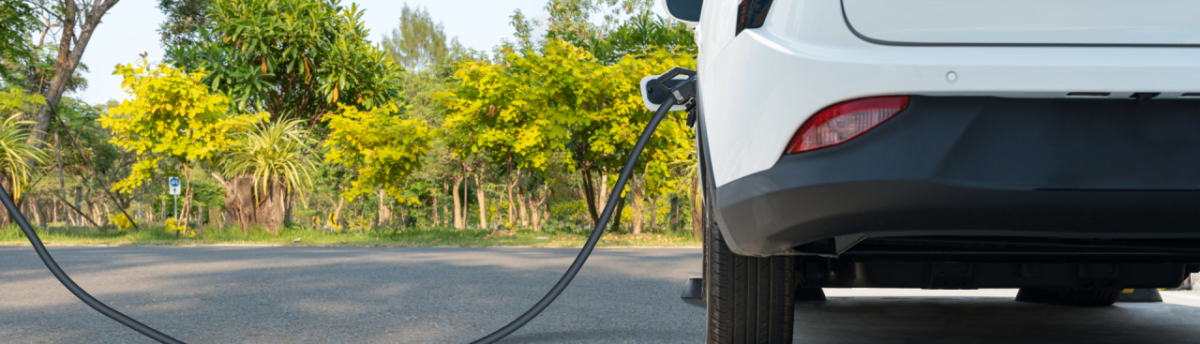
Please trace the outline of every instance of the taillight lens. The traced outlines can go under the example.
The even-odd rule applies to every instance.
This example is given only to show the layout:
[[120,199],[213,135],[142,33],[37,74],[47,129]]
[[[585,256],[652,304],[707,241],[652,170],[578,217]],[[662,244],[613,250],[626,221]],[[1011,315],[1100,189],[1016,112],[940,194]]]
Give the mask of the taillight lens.
[[764,22],[771,4],[773,0],[741,0],[738,7],[738,16],[736,24],[735,35],[748,28],[758,28],[762,26]]
[[909,99],[907,96],[892,96],[852,100],[826,108],[806,121],[794,137],[786,150],[787,154],[801,153],[835,145],[849,140],[871,129],[890,118],[907,107]]

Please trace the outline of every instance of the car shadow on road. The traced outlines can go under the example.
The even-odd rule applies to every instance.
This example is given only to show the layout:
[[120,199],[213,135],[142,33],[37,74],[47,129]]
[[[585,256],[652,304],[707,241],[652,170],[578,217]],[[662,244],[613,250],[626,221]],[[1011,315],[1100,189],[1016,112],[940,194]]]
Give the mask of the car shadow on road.
[[1176,304],[1154,303],[1119,303],[1110,307],[1083,307],[1022,303],[1006,297],[830,297],[826,303],[797,303],[794,343],[969,343],[973,344],[1014,343],[1193,343],[1200,339],[1200,327],[1194,326],[1200,318],[1200,308]]

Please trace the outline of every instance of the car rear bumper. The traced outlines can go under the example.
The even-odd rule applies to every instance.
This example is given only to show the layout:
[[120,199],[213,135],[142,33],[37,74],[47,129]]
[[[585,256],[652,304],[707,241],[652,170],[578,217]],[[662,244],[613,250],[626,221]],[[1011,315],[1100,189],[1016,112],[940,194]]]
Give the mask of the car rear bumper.
[[1141,102],[1130,100],[1030,99],[979,97],[913,97],[908,108],[872,131],[841,145],[803,154],[783,156],[772,168],[727,183],[716,190],[717,217],[732,250],[743,255],[809,254],[836,255],[858,241],[869,237],[949,235],[1082,238],[1200,238],[1200,123],[1200,100],[1156,100]]

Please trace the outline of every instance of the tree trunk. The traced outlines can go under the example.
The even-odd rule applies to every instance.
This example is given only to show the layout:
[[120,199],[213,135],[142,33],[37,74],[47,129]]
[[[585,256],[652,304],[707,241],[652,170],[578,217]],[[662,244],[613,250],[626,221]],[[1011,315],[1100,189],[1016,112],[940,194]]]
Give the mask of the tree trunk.
[[632,227],[633,234],[641,234],[643,227],[644,203],[642,189],[644,182],[644,177],[640,178],[634,174],[629,197],[633,198],[633,208],[631,213]]
[[390,225],[392,215],[390,210],[388,202],[385,202],[386,194],[383,190],[379,190],[375,193],[378,197],[377,206],[376,223],[376,227],[382,227],[386,224]]
[[598,197],[595,202],[598,207],[597,211],[600,212],[602,211],[602,207],[607,203],[611,191],[609,186],[607,186],[607,174],[602,174],[599,178],[598,186],[599,190],[597,191]]
[[509,179],[506,183],[508,205],[507,206],[508,213],[507,220],[507,227],[513,227],[517,224],[516,217],[516,208],[513,189],[519,179],[519,171],[514,174],[510,166],[509,173]]
[[670,231],[673,233],[679,230],[680,216],[680,211],[679,207],[680,203],[680,197],[676,194],[671,194],[670,199],[670,209],[671,217],[669,221]]
[[435,228],[441,226],[440,217],[438,211],[438,203],[439,195],[435,193],[432,198],[432,210],[433,224]]
[[96,225],[101,227],[107,224],[106,218],[102,212],[101,207],[96,205],[95,201],[89,199],[87,200],[88,210],[89,216],[95,221]]
[[[287,196],[283,186],[274,180],[269,180],[267,184],[255,187],[253,179],[248,176],[240,176],[225,180],[214,173],[213,176],[226,188],[225,207],[227,216],[247,233],[253,224],[260,225],[274,234],[285,224],[288,206]],[[334,221],[338,218],[335,212]],[[341,202],[337,210],[341,210]]]
[[543,221],[545,218],[542,213],[542,206],[549,197],[549,191],[548,186],[543,186],[543,190],[540,194],[540,197],[536,192],[530,195],[530,202],[529,207],[531,214],[532,224],[534,231],[541,231],[543,226]]
[[487,222],[485,200],[485,190],[482,179],[482,167],[474,174],[474,179],[477,187],[475,191],[476,193],[479,209],[479,217],[480,229],[489,229]]
[[341,226],[341,212],[343,208],[345,203],[345,199],[341,197],[338,197],[338,203],[329,221],[329,225],[334,231],[338,230]]
[[101,203],[101,204],[103,208],[103,214],[98,217],[103,218],[99,221],[105,221],[109,220],[108,215],[108,214],[112,214],[112,213],[107,203]]
[[530,209],[532,209],[531,216],[531,223],[534,231],[541,231],[540,215],[540,211],[537,211],[537,202],[533,202],[533,197],[531,197],[530,202]]
[[464,202],[461,201],[459,191],[459,187],[462,183],[465,177],[464,175],[456,174],[454,181],[452,195],[454,199],[454,227],[457,229],[465,229],[465,215],[463,209]]
[[293,213],[294,197],[294,193],[289,193],[286,187],[285,188],[281,182],[280,187],[280,192],[282,192],[281,205],[284,209],[283,214],[283,222],[282,226],[286,226],[288,224],[294,223]]
[[188,234],[186,233],[190,228],[189,221],[191,218],[191,203],[192,199],[191,178],[190,168],[189,164],[183,164],[184,168],[184,177],[185,181],[184,196],[184,201],[182,205],[182,209],[181,216],[177,216],[177,221],[183,221],[183,231],[179,234]]
[[596,201],[596,189],[593,183],[591,171],[586,167],[581,169],[581,180],[587,206],[593,227],[597,223],[599,218]]
[[518,189],[516,194],[518,207],[519,207],[518,212],[520,220],[520,225],[523,227],[529,227],[529,218],[527,206],[526,202],[527,198],[527,194],[522,190]]
[[[407,227],[407,219],[405,210],[403,206],[402,205],[398,212],[400,216],[400,228],[402,229],[406,229]],[[391,211],[389,208],[389,212]]]
[[[54,137],[55,139],[55,149],[58,172],[60,183],[60,191],[62,199],[65,200],[67,199],[65,185],[65,179],[64,179],[62,163],[60,145],[60,144],[57,132]],[[55,214],[56,222],[58,217],[58,213]],[[66,209],[67,207],[63,207],[64,213]],[[69,218],[69,215],[66,216]]]
[[622,213],[624,209],[626,200],[629,197],[622,192],[621,194],[618,194],[618,200],[612,216],[610,219],[611,227],[611,231],[615,233],[619,233],[622,217]]
[[657,224],[657,209],[658,197],[647,197],[648,208],[648,212],[649,218],[645,226],[648,232],[654,232]]
[[[0,173],[0,186],[3,186],[3,190],[6,190],[10,198],[13,197],[12,186],[10,176],[6,173]],[[9,213],[5,207],[0,207],[0,224],[6,225],[12,222],[12,217]],[[15,202],[19,202],[16,198],[12,198]]]
[[[88,13],[83,13],[82,18],[78,14],[79,10],[75,0],[59,1],[59,11],[63,11],[63,20],[60,27],[61,37],[58,48],[56,62],[54,68],[54,76],[45,95],[45,104],[39,111],[27,141],[35,149],[40,149],[44,141],[51,117],[51,108],[55,108],[60,102],[62,96],[81,59],[84,52],[101,18],[119,0],[96,0]],[[84,19],[76,37],[76,26],[79,19]],[[37,166],[36,160],[28,159],[27,163],[31,166]]]

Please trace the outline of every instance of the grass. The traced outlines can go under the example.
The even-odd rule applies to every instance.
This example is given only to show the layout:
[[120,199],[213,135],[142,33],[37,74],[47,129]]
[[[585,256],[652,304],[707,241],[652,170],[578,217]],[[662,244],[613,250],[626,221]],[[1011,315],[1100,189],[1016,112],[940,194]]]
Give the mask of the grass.
[[[583,245],[589,233],[578,231],[557,230],[536,232],[527,230],[505,231],[442,228],[337,232],[323,231],[294,227],[281,229],[277,236],[263,230],[252,230],[248,232],[233,228],[219,229],[206,227],[194,237],[182,237],[164,231],[164,226],[143,224],[144,229],[127,231],[84,229],[47,228],[37,229],[38,235],[45,245],[170,246],[214,245],[226,244],[245,245],[308,246],[342,246],[419,247],[440,246],[463,247],[514,246],[554,247],[579,247]],[[700,247],[700,242],[693,239],[691,232],[680,232],[672,233],[645,233],[639,234],[605,233],[597,247],[634,247],[645,246]],[[25,236],[15,225],[0,229],[0,246],[29,245]]]

